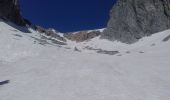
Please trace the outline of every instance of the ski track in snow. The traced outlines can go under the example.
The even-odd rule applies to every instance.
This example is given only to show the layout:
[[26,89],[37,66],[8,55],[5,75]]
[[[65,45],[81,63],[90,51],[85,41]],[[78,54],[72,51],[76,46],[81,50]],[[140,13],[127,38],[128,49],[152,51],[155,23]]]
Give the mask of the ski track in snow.
[[[51,45],[45,45],[47,46],[40,45],[37,41],[29,37],[31,36],[39,38],[38,33],[30,29],[31,33],[23,33],[19,31],[11,31],[13,30],[17,30],[2,22],[0,22],[0,82],[7,80],[11,81],[7,84],[0,86],[0,100],[170,100],[170,41],[163,42],[162,40],[170,34],[170,30],[164,31],[142,39],[138,42],[134,44],[130,45],[124,44],[116,41],[112,42],[105,40],[100,40],[99,37],[95,38],[90,41],[79,43],[68,41],[68,46],[59,47]],[[117,50],[121,53],[111,56],[111,55],[98,54],[93,51],[84,49],[87,45],[94,48],[99,48],[105,50]],[[73,47],[76,47],[83,52],[75,52]],[[22,35],[19,37],[12,34],[14,34]],[[64,49],[69,48],[71,49]]]

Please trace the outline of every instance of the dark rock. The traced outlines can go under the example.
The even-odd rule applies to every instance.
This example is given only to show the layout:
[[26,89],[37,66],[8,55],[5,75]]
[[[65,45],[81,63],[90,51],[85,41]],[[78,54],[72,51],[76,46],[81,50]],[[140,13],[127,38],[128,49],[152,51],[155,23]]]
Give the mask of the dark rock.
[[69,33],[65,34],[65,37],[70,40],[78,42],[82,42],[88,40],[89,40],[96,37],[100,35],[102,33],[99,31],[94,31],[96,30],[92,31],[82,31],[74,33]]
[[33,37],[34,41],[35,39],[34,44],[37,42],[40,44],[46,46],[44,45],[49,44],[51,43],[47,42],[47,39],[39,38],[41,39],[31,36],[32,39]]
[[142,51],[138,52],[141,53],[145,53]]
[[24,22],[28,25],[31,26],[32,24],[29,20],[24,18]]
[[66,42],[66,39],[63,37],[62,37],[56,33],[60,33],[58,32],[53,29],[47,29],[45,32],[46,35],[57,39],[61,41]]
[[132,53],[130,51],[126,51],[127,55],[128,54]]
[[107,28],[103,33],[101,37],[102,38],[112,40],[117,40],[126,43],[133,43],[137,41],[141,38],[145,36],[148,36],[154,33],[162,31],[170,28],[170,0],[118,0],[114,6],[113,7],[110,14],[110,19],[108,23]]
[[162,40],[164,42],[168,42],[166,41],[170,40],[170,35],[169,35]]
[[97,53],[110,55],[114,55],[119,53],[119,51],[112,51],[104,50],[99,48],[95,48],[87,46],[83,49],[92,50],[93,50],[97,52]]
[[152,44],[151,45],[151,46],[155,46],[157,44],[154,43]]
[[114,55],[119,53],[119,51],[112,51],[102,50],[98,50],[97,53],[103,54]]
[[98,48],[100,49],[97,48],[95,48],[88,46],[86,46],[84,49],[97,51],[101,51],[103,49]]
[[6,80],[1,82],[0,81],[0,85],[4,85],[9,83],[11,81],[7,80]]
[[118,55],[116,56],[123,56],[120,54]]
[[24,37],[23,36],[18,34],[14,34],[14,36],[22,38],[20,37]]
[[74,51],[81,52],[81,50],[80,50],[76,47],[75,46]]
[[45,33],[46,29],[40,26],[34,26],[34,29],[40,33]]
[[20,13],[19,0],[0,0],[0,17],[7,20],[14,22],[16,24],[20,25],[21,26],[25,26],[26,24],[26,23]]

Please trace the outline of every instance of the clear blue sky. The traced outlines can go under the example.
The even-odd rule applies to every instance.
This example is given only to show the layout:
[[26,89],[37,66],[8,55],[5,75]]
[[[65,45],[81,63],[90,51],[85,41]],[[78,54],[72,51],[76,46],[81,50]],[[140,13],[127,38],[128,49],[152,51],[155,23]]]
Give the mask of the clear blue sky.
[[67,32],[83,30],[94,29],[106,27],[108,19],[109,19],[109,12],[113,5],[115,1],[116,0],[21,0],[21,11],[23,16],[28,19],[34,24],[42,26],[48,28],[54,28],[59,31],[62,32]]

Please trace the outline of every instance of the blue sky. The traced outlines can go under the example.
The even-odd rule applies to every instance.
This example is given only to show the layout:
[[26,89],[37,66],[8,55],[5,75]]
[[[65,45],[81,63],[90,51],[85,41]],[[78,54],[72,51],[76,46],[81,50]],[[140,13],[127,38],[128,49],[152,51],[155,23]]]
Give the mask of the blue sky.
[[59,31],[64,32],[69,32],[83,30],[94,29],[106,27],[108,19],[109,19],[109,12],[113,5],[115,1],[116,0],[21,0],[21,11],[23,16],[28,19],[34,24],[42,26],[48,28],[54,28]]

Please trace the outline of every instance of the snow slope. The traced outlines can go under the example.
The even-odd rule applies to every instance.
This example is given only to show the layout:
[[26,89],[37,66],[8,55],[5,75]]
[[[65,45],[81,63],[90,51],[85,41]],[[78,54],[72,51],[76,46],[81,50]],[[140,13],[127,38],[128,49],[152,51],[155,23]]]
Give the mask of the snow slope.
[[[76,43],[69,41],[67,46],[63,46],[55,45],[49,42],[49,44],[43,45],[37,41],[40,37],[39,37],[38,33],[30,29],[32,33],[24,33],[14,28],[3,22],[0,22],[0,82],[6,80],[10,80],[8,84],[0,85],[0,100],[169,100],[170,98],[170,40],[165,42],[162,41],[164,38],[170,35],[170,30],[164,31],[142,39],[138,42],[134,44],[130,45],[120,43],[115,41],[114,43],[106,40],[101,40],[98,38],[94,38],[93,40],[80,43]],[[112,56],[110,55],[99,54],[90,50],[82,49],[87,46],[108,50],[118,50],[120,53]],[[76,47],[83,51],[81,52],[76,52],[72,49]],[[71,49],[64,49],[69,48]]]

